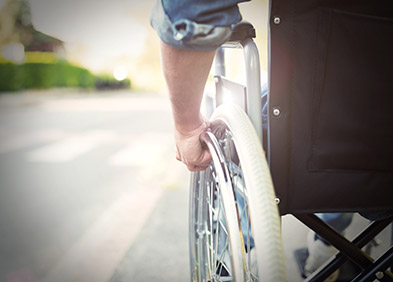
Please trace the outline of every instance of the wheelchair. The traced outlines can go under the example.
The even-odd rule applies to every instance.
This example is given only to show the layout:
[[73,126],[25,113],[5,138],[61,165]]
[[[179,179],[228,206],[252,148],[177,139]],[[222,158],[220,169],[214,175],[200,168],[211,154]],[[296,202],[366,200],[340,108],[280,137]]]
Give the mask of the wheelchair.
[[[352,281],[392,281],[393,249],[392,245],[380,258],[373,259],[361,249],[393,221],[393,108],[393,10],[390,1],[305,1],[274,0],[270,2],[268,115],[267,130],[262,128],[260,67],[257,48],[254,42],[255,30],[251,24],[243,22],[234,27],[232,37],[216,52],[216,93],[213,99],[215,108],[211,118],[212,130],[203,134],[201,139],[211,152],[213,162],[204,172],[192,172],[190,190],[190,264],[192,281],[287,281],[282,242],[280,216],[291,214],[340,251],[305,281],[323,281],[347,261],[357,265],[359,272]],[[313,214],[331,212],[358,212],[372,220],[369,226],[351,242]],[[225,48],[240,48],[244,54],[246,78],[245,87],[225,77]],[[232,103],[225,103],[225,95],[230,95]]]

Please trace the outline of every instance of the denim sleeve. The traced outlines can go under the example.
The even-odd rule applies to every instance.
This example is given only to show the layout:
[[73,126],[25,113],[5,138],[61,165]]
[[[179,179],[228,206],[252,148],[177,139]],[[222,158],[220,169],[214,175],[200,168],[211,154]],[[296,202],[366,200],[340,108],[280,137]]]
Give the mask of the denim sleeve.
[[151,14],[150,21],[153,28],[155,29],[162,41],[171,46],[181,49],[190,49],[202,51],[207,51],[214,50],[225,42],[231,36],[231,26],[241,20],[241,16],[237,3],[251,1],[249,0],[158,0]]

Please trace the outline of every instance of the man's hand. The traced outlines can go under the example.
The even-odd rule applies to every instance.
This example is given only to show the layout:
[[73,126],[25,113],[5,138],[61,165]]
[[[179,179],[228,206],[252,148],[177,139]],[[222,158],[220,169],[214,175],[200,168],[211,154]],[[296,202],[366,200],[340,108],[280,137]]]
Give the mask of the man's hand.
[[200,126],[193,130],[188,132],[180,132],[179,130],[175,130],[175,137],[177,153],[176,154],[176,158],[184,163],[190,171],[200,171],[204,170],[208,167],[211,162],[211,156],[209,151],[206,146],[202,143],[200,139],[200,135],[204,132],[210,130],[210,123],[206,120],[201,120]]

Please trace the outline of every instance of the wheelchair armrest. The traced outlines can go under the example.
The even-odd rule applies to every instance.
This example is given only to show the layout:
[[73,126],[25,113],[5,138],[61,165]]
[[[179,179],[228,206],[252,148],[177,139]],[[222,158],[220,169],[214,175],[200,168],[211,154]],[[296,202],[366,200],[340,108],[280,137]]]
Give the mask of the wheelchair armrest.
[[255,27],[254,29],[253,25],[247,22],[240,22],[235,25],[234,25],[232,29],[232,33],[229,39],[228,38],[228,42],[241,42],[247,39],[251,38],[255,38],[256,36]]

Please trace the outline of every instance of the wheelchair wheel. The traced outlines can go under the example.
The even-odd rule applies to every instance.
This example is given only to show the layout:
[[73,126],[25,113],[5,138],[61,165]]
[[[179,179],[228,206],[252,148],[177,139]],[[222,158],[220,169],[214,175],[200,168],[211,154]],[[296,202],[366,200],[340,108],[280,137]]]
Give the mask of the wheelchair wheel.
[[212,132],[205,133],[201,138],[207,145],[212,155],[213,161],[210,167],[202,172],[193,173],[191,181],[190,202],[190,249],[192,281],[270,281],[274,282],[285,281],[285,269],[281,237],[280,221],[270,174],[263,150],[253,127],[247,116],[241,108],[235,105],[221,105],[214,113],[212,119]]

